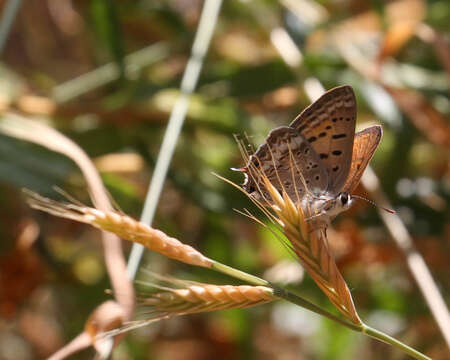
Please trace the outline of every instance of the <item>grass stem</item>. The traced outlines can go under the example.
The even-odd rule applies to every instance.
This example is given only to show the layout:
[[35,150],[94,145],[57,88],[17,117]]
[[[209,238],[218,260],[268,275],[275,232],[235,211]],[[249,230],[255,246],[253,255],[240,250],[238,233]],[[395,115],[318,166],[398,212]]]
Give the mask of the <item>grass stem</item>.
[[365,324],[362,324],[362,333],[363,333],[371,337],[391,345],[401,350],[416,359],[423,360],[431,360],[431,358],[423,354],[401,342],[390,336]]
[[301,297],[277,285],[271,283],[266,280],[260,278],[215,261],[214,260],[211,268],[220,272],[241,280],[245,281],[253,285],[266,286],[270,287],[274,290],[274,294],[278,297],[305,308],[311,311],[326,317],[342,325],[355,331],[362,331],[361,327],[337,316],[323,309]]
[[338,323],[354,331],[359,332],[383,342],[391,345],[401,350],[416,359],[423,360],[432,360],[429,357],[417,351],[396,339],[380,331],[370,327],[364,323],[359,325],[346,320],[337,316],[299,296],[277,285],[273,284],[268,281],[221,263],[213,261],[211,268],[215,270],[233,277],[247,282],[254,285],[261,286],[268,286],[274,289],[274,294],[278,297],[307,309]]

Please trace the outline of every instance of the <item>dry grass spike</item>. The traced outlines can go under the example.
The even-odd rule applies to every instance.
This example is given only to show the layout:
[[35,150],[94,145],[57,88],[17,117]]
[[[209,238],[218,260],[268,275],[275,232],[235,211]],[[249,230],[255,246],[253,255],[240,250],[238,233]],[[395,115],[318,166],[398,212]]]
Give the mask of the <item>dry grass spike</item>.
[[[240,187],[238,188],[255,203],[271,221],[276,223],[281,231],[288,241],[288,247],[297,255],[305,269],[338,310],[347,318],[357,325],[362,323],[356,311],[350,291],[345,281],[339,271],[328,247],[325,228],[316,228],[314,221],[306,220],[314,218],[314,212],[306,201],[300,201],[299,197],[292,199],[284,189],[281,183],[281,193],[271,182],[262,169],[254,168],[252,172],[257,174],[258,178],[256,182],[261,194],[261,199],[256,199]],[[245,152],[244,159],[250,158],[240,143],[241,152]],[[293,164],[291,168],[293,173],[299,171]],[[313,196],[311,193],[306,196]]]
[[168,236],[161,231],[152,228],[126,215],[111,211],[106,212],[86,206],[70,203],[65,204],[41,196],[31,191],[25,190],[25,192],[28,197],[27,201],[31,207],[52,214],[56,216],[70,219],[88,224],[102,230],[111,232],[123,239],[142,244],[148,249],[159,253],[170,258],[189,264],[211,268],[212,260],[208,258],[192,247],[182,243],[178,240]]
[[[140,293],[137,300],[138,310],[138,316],[144,319],[132,321],[117,329],[105,333],[102,337],[115,336],[121,333],[144,326],[156,321],[176,316],[237,308],[244,308],[258,305],[270,302],[279,298],[274,295],[274,290],[268,287],[241,285],[240,286],[207,284],[190,281],[185,281],[167,276],[163,276],[147,271],[147,273],[157,281],[137,281],[151,290],[152,292],[145,291]],[[167,283],[168,286],[161,285],[161,282]]]

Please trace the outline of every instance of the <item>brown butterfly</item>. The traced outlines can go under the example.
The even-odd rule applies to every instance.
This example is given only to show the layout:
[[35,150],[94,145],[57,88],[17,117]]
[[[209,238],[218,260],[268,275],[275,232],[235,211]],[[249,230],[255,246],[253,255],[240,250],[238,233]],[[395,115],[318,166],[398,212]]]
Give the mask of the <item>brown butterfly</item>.
[[245,180],[243,187],[253,198],[271,203],[271,198],[264,186],[262,178],[266,176],[279,192],[285,191],[293,201],[313,210],[313,215],[327,226],[336,215],[350,207],[353,201],[352,193],[358,184],[382,137],[382,128],[378,125],[367,128],[355,134],[356,110],[356,99],[351,86],[341,86],[329,90],[297,116],[289,126],[281,126],[271,131],[265,141],[249,159],[245,167],[239,170],[245,172]]

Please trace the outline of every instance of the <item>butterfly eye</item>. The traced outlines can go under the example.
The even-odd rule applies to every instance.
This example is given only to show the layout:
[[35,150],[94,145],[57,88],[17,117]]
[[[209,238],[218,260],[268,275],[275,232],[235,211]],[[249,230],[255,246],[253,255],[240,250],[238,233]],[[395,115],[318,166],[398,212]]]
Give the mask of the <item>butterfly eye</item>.
[[341,193],[340,198],[342,205],[346,205],[347,204],[349,199],[348,198],[348,194],[344,193]]

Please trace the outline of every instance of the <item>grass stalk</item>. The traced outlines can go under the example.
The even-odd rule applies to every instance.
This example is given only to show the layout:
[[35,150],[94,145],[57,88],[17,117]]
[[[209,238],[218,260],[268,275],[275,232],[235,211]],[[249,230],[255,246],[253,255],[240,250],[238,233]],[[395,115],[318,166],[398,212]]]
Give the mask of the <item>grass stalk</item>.
[[257,286],[268,286],[274,290],[274,295],[280,298],[302,307],[323,316],[352,330],[361,333],[378,340],[391,345],[417,359],[422,360],[432,360],[429,357],[412,348],[398,340],[363,323],[359,324],[355,324],[337,316],[325,310],[297,295],[279,286],[258,277],[233,268],[227,265],[214,261],[213,262],[211,268],[212,269],[235,278],[242,280]]
[[363,333],[370,337],[374,338],[378,340],[391,345],[399,349],[408,354],[412,357],[416,359],[423,360],[431,360],[431,358],[410,347],[394,338],[388,335],[365,324],[362,324],[361,331]]
[[278,297],[314,312],[351,329],[357,331],[361,331],[360,327],[333,314],[323,309],[301,297],[275,284],[273,284],[268,281],[255,276],[233,268],[227,265],[214,261],[213,262],[211,268],[222,273],[241,280],[256,286],[266,286],[270,287],[274,290],[274,294]]

